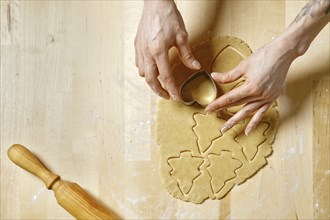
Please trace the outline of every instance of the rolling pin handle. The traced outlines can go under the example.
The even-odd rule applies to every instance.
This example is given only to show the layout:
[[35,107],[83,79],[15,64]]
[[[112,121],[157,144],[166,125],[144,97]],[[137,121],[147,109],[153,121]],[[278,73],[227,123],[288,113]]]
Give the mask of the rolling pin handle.
[[12,162],[31,173],[40,178],[45,184],[48,189],[51,189],[53,185],[56,181],[60,180],[60,176],[50,172],[34,154],[25,147],[21,145],[17,144],[11,146],[8,150],[8,156]]

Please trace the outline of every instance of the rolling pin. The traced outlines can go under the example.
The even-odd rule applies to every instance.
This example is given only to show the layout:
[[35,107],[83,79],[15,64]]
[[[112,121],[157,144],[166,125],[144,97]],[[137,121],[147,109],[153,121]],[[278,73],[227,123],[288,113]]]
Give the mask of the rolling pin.
[[107,208],[95,199],[84,190],[78,184],[67,181],[61,180],[60,176],[53,173],[48,170],[36,156],[32,153],[25,147],[21,145],[17,144],[10,147],[8,151],[8,156],[12,162],[24,169],[28,171],[41,179],[45,184],[47,188],[53,190],[58,203],[74,217],[77,219],[121,219],[119,216]]

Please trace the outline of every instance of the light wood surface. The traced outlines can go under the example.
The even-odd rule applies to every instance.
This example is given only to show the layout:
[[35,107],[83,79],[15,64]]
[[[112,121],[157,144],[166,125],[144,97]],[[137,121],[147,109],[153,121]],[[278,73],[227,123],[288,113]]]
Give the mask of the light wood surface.
[[[14,165],[7,157],[7,150],[14,143],[24,144],[42,159],[47,157],[46,165],[49,169],[78,184],[126,219],[306,219],[329,218],[329,182],[330,174],[329,155],[329,59],[329,24],[317,37],[306,54],[295,61],[291,67],[283,94],[279,98],[280,124],[272,155],[268,160],[268,165],[241,186],[237,186],[221,201],[207,201],[200,206],[173,199],[162,186],[159,174],[159,161],[158,148],[154,136],[154,125],[157,109],[157,98],[138,74],[134,62],[134,39],[142,8],[142,1],[17,1],[1,0],[1,209],[0,219],[73,219],[70,215],[58,205],[52,194],[39,179]],[[282,32],[306,3],[306,1],[243,1],[177,1],[183,15],[192,43],[209,36],[232,35],[244,40],[255,50]]]
[[41,179],[45,184],[46,188],[54,191],[54,195],[59,205],[60,205],[71,214],[74,218],[83,220],[90,219],[106,219],[110,220],[117,219],[122,219],[117,215],[113,211],[106,207],[95,198],[90,195],[83,189],[77,184],[65,180],[61,180],[60,176],[49,171],[37,157],[28,149],[24,145],[15,144],[8,149],[8,156],[12,162],[27,171]]

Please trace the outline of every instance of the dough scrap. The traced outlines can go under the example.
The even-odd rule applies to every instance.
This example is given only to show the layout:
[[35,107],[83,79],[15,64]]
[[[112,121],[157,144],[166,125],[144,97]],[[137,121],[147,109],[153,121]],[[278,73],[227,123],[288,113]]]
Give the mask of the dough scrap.
[[[157,142],[160,146],[160,172],[164,186],[169,193],[176,198],[195,203],[201,203],[207,199],[221,199],[236,185],[241,184],[267,164],[266,158],[272,153],[271,145],[274,141],[278,123],[278,115],[276,103],[267,111],[258,126],[249,136],[245,136],[244,130],[250,118],[244,120],[225,133],[220,133],[219,128],[241,107],[236,107],[216,113],[206,114],[203,108],[197,105],[186,106],[181,103],[161,99],[158,104],[157,123]],[[202,42],[193,48],[193,53],[201,63],[204,70],[209,72],[213,71],[222,72],[232,69],[243,59],[251,54],[249,47],[242,41],[233,37],[220,37]],[[178,85],[182,84],[194,71],[185,67],[181,62],[173,66],[173,74]],[[244,79],[238,79],[237,81],[219,86],[220,96],[243,83]]]

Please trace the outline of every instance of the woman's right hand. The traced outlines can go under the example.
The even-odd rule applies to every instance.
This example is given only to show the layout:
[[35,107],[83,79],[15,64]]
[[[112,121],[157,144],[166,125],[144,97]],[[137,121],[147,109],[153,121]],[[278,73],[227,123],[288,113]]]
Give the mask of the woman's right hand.
[[200,64],[193,56],[188,40],[188,36],[182,17],[175,4],[172,0],[163,0],[161,1],[145,1],[142,15],[135,40],[135,61],[139,71],[139,75],[146,78],[145,79],[148,84],[155,93],[164,98],[168,99],[169,95],[176,101],[180,100],[179,92],[171,71],[168,53],[169,49],[173,46],[177,48],[180,58],[184,65],[189,68],[197,70],[201,68]]

